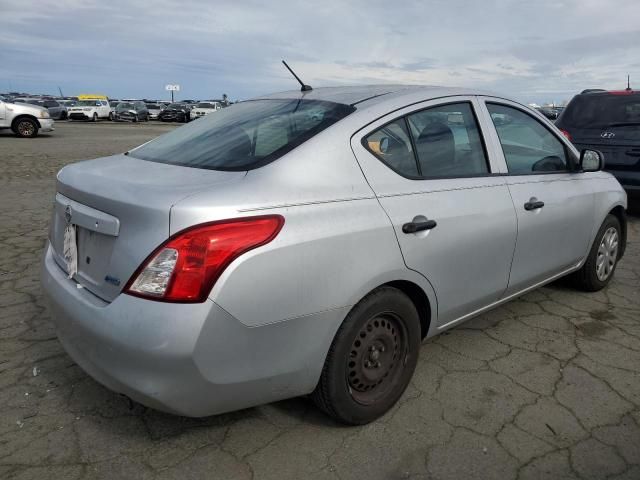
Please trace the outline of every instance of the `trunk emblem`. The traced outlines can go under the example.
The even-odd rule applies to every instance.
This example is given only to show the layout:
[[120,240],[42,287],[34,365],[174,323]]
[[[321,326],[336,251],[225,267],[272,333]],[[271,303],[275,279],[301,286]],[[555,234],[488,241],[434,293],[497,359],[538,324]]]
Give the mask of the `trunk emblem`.
[[72,210],[70,205],[67,205],[65,209],[65,219],[68,225],[69,224],[71,223],[72,215]]
[[611,132],[604,132],[599,135],[603,138],[609,139],[615,137],[615,133]]

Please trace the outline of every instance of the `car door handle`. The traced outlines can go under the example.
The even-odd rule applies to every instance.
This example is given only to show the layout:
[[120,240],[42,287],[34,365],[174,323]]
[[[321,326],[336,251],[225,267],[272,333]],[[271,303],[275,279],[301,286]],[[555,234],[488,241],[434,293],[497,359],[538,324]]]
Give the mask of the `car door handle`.
[[405,223],[402,227],[402,231],[406,234],[410,234],[426,230],[431,230],[437,226],[437,222],[434,220],[425,220],[427,221],[415,222],[411,222]]
[[544,207],[544,202],[542,201],[538,201],[535,197],[533,198],[532,198],[527,202],[524,205],[525,210],[529,211],[537,209]]

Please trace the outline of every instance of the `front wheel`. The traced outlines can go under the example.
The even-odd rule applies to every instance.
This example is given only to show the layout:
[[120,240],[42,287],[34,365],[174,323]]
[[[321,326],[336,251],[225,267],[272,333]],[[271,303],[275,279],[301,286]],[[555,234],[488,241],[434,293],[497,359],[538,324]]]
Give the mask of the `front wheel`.
[[92,117],[92,122],[96,122],[98,121],[98,117],[97,113],[94,113]]
[[136,123],[139,121],[138,115],[136,115],[138,114],[134,115],[133,122]]
[[319,382],[312,395],[314,402],[325,412],[340,422],[355,425],[368,423],[384,414],[397,402],[408,385],[417,364],[421,335],[419,315],[414,304],[404,293],[393,287],[382,287],[370,293],[353,308],[337,332],[328,353]]
[[13,128],[14,133],[19,137],[26,138],[31,138],[36,137],[38,133],[39,127],[38,123],[36,121],[29,118],[23,118],[19,119]]
[[575,285],[582,290],[592,292],[600,290],[609,284],[612,278],[617,264],[622,246],[621,226],[618,218],[613,215],[609,214],[605,219],[598,232],[588,256],[584,264],[581,269],[574,273],[573,277]]

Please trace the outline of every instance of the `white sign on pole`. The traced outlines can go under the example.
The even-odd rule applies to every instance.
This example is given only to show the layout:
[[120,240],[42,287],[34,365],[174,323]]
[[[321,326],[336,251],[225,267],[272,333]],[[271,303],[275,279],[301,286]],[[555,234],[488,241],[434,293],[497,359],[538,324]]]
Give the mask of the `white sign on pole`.
[[165,90],[170,91],[180,91],[180,85],[178,84],[168,84],[165,86]]

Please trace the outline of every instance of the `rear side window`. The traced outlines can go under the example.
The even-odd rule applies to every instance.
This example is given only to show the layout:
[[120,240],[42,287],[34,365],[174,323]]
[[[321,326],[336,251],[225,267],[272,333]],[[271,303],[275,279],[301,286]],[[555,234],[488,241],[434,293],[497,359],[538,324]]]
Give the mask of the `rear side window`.
[[560,172],[569,170],[565,146],[561,141],[536,119],[518,109],[501,104],[487,103],[487,107],[495,127],[503,150],[509,173],[518,175],[543,173]]
[[403,117],[384,126],[367,136],[365,140],[366,147],[384,163],[396,172],[409,177],[416,177],[419,175],[418,168],[412,147],[412,143]]
[[213,115],[209,115],[164,135],[130,152],[132,157],[163,163],[215,170],[247,170],[257,168],[278,158],[351,113],[356,109],[348,105],[315,100],[293,99],[261,100],[240,102]]
[[488,174],[490,170],[476,119],[471,106],[468,101],[429,108],[398,119],[384,126],[367,136],[364,141],[365,147],[396,172],[410,178],[425,179],[476,176]]
[[489,170],[477,123],[469,103],[458,103],[428,109],[408,116],[408,122],[415,142],[417,155],[422,176],[430,178],[445,177],[457,177],[487,174]]

